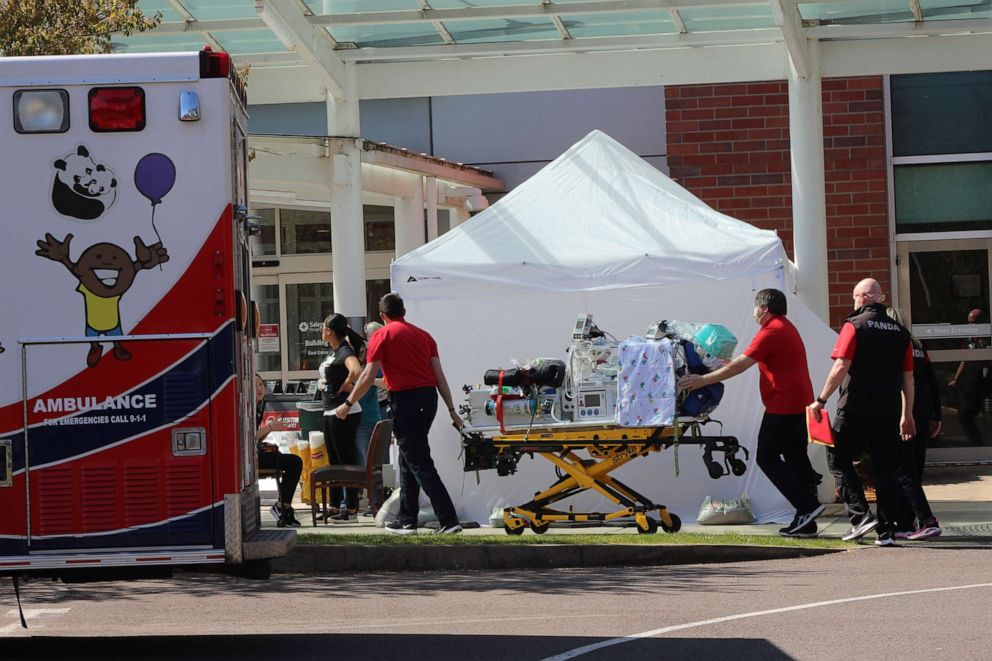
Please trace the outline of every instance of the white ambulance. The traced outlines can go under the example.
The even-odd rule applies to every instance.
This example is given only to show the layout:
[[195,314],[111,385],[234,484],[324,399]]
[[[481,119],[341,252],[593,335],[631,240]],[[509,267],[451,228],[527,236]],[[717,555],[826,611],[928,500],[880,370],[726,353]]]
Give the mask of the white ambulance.
[[245,91],[226,53],[203,52],[169,54],[0,58],[0,311],[0,574],[66,574],[83,569],[140,576],[156,568],[215,563],[264,566],[265,559],[284,554],[296,539],[291,530],[261,531],[255,448],[252,341],[257,319],[249,294]]

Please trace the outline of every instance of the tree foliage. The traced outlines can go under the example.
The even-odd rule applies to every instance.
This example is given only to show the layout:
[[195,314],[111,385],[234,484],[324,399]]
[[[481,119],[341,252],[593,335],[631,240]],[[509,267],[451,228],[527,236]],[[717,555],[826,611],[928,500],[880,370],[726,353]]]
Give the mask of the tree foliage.
[[126,35],[151,29],[161,22],[161,13],[147,18],[136,5],[136,0],[0,0],[0,56],[19,56],[83,54],[108,53],[112,51],[111,35],[115,33]]

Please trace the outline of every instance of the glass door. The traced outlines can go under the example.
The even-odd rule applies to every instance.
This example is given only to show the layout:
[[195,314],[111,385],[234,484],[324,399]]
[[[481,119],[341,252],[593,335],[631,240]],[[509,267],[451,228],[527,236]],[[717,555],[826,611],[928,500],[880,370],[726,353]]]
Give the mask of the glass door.
[[321,329],[324,319],[334,312],[333,289],[330,273],[282,274],[278,278],[281,297],[283,338],[282,369],[289,384],[306,385],[317,378],[317,369],[328,353],[328,348],[323,341]]
[[992,460],[992,329],[989,322],[992,239],[969,239],[938,241],[911,241],[898,243],[899,305],[910,320],[911,330],[927,349],[937,375],[942,404],[942,431],[940,437],[931,441],[928,461]]

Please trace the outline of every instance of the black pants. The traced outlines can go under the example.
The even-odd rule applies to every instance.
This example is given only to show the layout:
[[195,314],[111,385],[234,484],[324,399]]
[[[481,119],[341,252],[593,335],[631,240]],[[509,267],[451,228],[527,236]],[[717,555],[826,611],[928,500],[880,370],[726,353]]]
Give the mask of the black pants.
[[924,521],[932,517],[932,512],[920,485],[913,474],[903,464],[903,443],[899,435],[899,417],[876,412],[857,415],[839,413],[835,427],[836,447],[828,449],[828,466],[840,485],[848,516],[852,523],[857,523],[870,511],[862,485],[853,464],[867,449],[871,457],[877,497],[878,529],[879,534],[894,532],[901,498],[907,498],[916,516]]
[[[909,441],[902,443],[900,456],[903,467],[914,479],[922,493],[922,481],[927,447],[930,435],[929,419],[915,421],[918,433]],[[909,531],[914,529],[914,521],[916,514],[910,499],[903,495],[894,516],[895,530]],[[929,505],[924,493],[922,497],[929,510]],[[925,525],[926,519],[919,521],[920,525]]]
[[[323,415],[325,444],[331,465],[355,465],[359,463],[359,452],[357,447],[356,436],[361,420],[361,411],[349,415],[343,420],[332,414]],[[358,506],[360,490],[353,488],[336,488],[331,489],[330,495],[332,506],[337,507],[344,507],[352,511],[357,510]]]
[[435,387],[391,392],[394,432],[399,452],[401,499],[398,520],[403,524],[417,525],[420,489],[424,491],[430,500],[441,526],[445,527],[457,524],[458,520],[454,505],[436,469],[430,453],[428,434],[437,410],[438,395]]
[[290,506],[303,470],[303,460],[298,456],[274,451],[258,452],[258,467],[270,470],[279,470],[282,474],[279,484],[279,499],[282,505]]
[[822,477],[812,468],[807,451],[807,434],[804,414],[784,415],[771,414],[766,412],[763,417],[758,436],[756,459],[758,465],[772,483],[799,513],[810,512],[818,506],[817,487]]

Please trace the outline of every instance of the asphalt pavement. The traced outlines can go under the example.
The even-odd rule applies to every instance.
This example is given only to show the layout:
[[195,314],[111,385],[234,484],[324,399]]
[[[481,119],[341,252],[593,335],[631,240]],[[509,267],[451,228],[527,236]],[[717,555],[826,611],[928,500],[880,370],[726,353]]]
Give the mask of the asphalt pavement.
[[992,619],[992,549],[890,548],[869,547],[815,558],[671,567],[529,570],[387,574],[283,575],[264,583],[216,575],[184,574],[170,580],[76,585],[32,581],[21,590],[31,629],[20,630],[9,591],[6,620],[0,619],[3,658],[129,659],[133,658],[244,659],[496,659],[832,659],[862,656],[909,659],[989,659],[989,629]]

